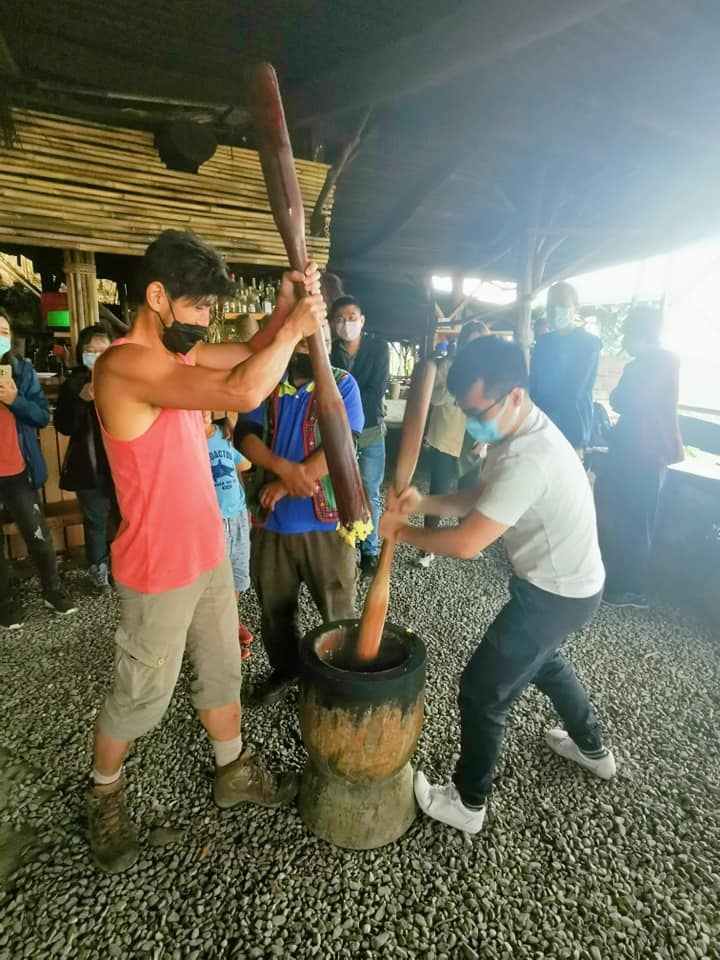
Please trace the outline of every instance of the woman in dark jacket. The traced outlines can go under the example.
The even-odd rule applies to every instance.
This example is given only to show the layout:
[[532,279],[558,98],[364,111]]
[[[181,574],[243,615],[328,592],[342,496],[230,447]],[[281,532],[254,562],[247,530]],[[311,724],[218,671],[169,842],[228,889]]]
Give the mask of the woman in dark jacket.
[[684,460],[684,452],[677,414],[680,364],[679,357],[661,347],[662,311],[652,306],[637,306],[630,312],[625,322],[623,347],[634,358],[625,366],[620,382],[610,396],[611,407],[621,416],[609,435],[606,463],[595,484],[600,544],[607,573],[604,602],[614,606],[646,607],[650,574],[650,563],[660,498],[668,466]]
[[94,587],[103,588],[108,586],[108,554],[109,527],[116,526],[115,516],[117,511],[111,474],[104,450],[99,423],[93,402],[91,372],[96,359],[110,344],[110,338],[104,327],[98,324],[84,328],[80,333],[76,348],[77,366],[61,386],[54,416],[56,431],[71,437],[61,472],[60,489],[76,492],[83,516],[85,549],[88,565],[88,578]]
[[[47,469],[39,445],[37,430],[47,425],[49,418],[48,403],[31,364],[12,352],[12,324],[6,312],[0,309],[0,436],[0,501],[15,522],[38,572],[46,605],[63,615],[75,612],[77,608],[70,599],[60,580],[53,543],[36,491],[47,480]],[[9,564],[0,548],[0,626],[10,628],[22,627],[24,614],[20,605],[11,595]]]

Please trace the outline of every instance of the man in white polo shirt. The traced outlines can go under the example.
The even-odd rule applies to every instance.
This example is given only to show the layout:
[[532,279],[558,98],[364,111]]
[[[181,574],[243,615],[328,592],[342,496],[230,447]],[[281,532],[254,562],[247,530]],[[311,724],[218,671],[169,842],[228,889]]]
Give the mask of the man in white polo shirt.
[[[580,460],[559,429],[529,400],[527,367],[520,345],[490,336],[473,341],[452,365],[447,386],[467,417],[467,430],[476,441],[490,445],[479,486],[445,496],[424,497],[413,487],[398,498],[392,494],[379,528],[383,537],[397,531],[398,539],[430,553],[472,558],[502,535],[515,573],[510,582],[510,598],[489,628],[463,672],[460,684],[461,752],[452,783],[431,786],[421,771],[416,774],[415,791],[419,806],[433,818],[469,833],[477,833],[484,823],[485,807],[511,707],[531,682],[551,699],[565,727],[548,730],[545,740],[554,751],[606,780],[615,774],[614,755],[603,746],[599,724],[588,696],[560,649],[567,637],[588,623],[600,604],[605,577],[598,545],[592,492]],[[410,513],[464,518],[458,526],[429,529],[409,526]]]

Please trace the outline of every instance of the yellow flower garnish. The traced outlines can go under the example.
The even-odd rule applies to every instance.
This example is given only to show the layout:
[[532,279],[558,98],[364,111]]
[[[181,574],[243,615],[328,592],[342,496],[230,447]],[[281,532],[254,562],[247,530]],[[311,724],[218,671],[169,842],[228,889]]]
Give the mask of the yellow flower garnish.
[[372,522],[369,518],[367,521],[360,520],[353,522],[351,526],[347,526],[339,522],[336,529],[342,539],[347,543],[349,547],[354,548],[357,542],[365,540],[373,528]]

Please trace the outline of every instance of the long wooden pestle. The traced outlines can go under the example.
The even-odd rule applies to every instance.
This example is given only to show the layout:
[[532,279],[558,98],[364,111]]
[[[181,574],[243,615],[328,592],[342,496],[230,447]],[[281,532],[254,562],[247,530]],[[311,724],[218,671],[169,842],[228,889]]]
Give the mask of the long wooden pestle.
[[[396,493],[400,494],[409,486],[418,461],[436,373],[436,364],[430,360],[420,361],[414,370],[407,398],[393,487]],[[357,648],[358,661],[368,663],[376,657],[380,647],[389,604],[389,583],[396,538],[389,537],[384,540],[376,573],[367,595],[360,623]]]
[[[308,261],[305,237],[305,214],[275,69],[267,62],[252,69],[249,79],[249,104],[255,123],[259,154],[273,217],[286,249],[290,265],[294,269],[304,271]],[[315,402],[322,443],[335,496],[341,526],[346,538],[352,540],[355,533],[362,537],[370,530],[370,512],[359,470],[346,410],[332,372],[322,333],[318,331],[308,341],[315,385]]]

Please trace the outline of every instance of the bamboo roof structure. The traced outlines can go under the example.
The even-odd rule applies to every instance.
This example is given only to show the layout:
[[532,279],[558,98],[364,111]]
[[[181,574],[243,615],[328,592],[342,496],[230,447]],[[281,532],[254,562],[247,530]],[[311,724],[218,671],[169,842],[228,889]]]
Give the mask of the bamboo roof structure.
[[[33,111],[13,110],[12,117],[17,137],[13,146],[0,146],[0,242],[130,255],[138,255],[165,228],[190,229],[221,250],[229,261],[283,266],[287,257],[272,220],[257,152],[251,150],[221,145],[196,175],[168,170],[160,161],[151,134]],[[309,218],[327,175],[327,164],[298,160],[297,169]],[[310,239],[310,255],[323,266],[328,259],[329,237],[322,236]],[[330,215],[332,195],[326,201],[326,215]]]
[[[210,127],[222,145],[217,156],[189,178],[183,209],[203,231],[212,217],[209,188],[254,143],[245,100],[245,68],[256,58],[270,59],[278,70],[296,157],[326,161],[333,176],[330,263],[356,288],[354,278],[369,277],[397,313],[405,308],[397,282],[441,271],[521,281],[531,289],[560,277],[665,250],[716,232],[720,224],[720,144],[716,92],[720,87],[720,7],[715,0],[542,0],[468,0],[293,4],[206,0],[199,18],[197,5],[154,0],[136,7],[120,0],[36,1],[30,18],[11,0],[0,0],[0,71],[6,106],[152,135],[159,125],[180,116]],[[261,233],[262,209],[234,207],[225,191],[218,202],[239,218],[243,232],[241,256],[276,256],[270,237]],[[137,170],[128,168],[128,190],[136,209],[143,204]],[[66,201],[82,212],[97,195],[77,192]],[[320,168],[314,167],[306,204],[322,190]],[[323,234],[328,219],[313,209],[316,233]],[[160,177],[157,158],[148,164],[148,175]],[[21,202],[22,184],[4,201]],[[108,177],[125,169],[106,161]],[[318,236],[316,258],[323,260],[323,236]],[[219,245],[230,250],[231,237],[218,236]],[[523,276],[530,252],[534,275]],[[8,238],[17,224],[7,223],[1,235]],[[167,172],[167,185],[181,182]],[[199,202],[196,186],[208,191]],[[159,222],[162,201],[152,213]]]

